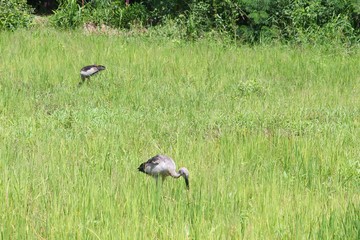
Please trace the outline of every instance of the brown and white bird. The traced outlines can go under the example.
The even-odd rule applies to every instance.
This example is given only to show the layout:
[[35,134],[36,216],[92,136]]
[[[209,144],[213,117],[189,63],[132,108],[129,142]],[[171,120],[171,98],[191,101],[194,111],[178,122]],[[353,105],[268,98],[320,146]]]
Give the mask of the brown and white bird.
[[189,189],[189,171],[185,168],[184,167],[180,168],[178,172],[176,172],[176,165],[174,161],[174,160],[167,156],[163,155],[156,155],[148,160],[148,161],[141,164],[138,168],[138,170],[142,172],[152,176],[156,179],[156,183],[158,183],[158,180],[159,176],[162,177],[162,181],[164,181],[167,176],[170,176],[174,178],[179,178],[181,175],[185,180],[186,188]]
[[106,69],[106,67],[101,65],[91,65],[83,67],[80,71],[81,79],[82,79],[80,83],[78,84],[80,85],[84,83],[86,79],[90,79],[90,75],[91,76],[101,71]]

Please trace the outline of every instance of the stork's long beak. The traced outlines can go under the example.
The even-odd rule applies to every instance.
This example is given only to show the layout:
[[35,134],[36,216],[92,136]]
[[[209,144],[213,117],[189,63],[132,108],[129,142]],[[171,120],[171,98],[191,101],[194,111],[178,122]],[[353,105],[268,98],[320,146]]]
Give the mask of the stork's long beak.
[[145,173],[145,164],[143,163],[137,168],[138,170],[139,171]]
[[189,180],[187,176],[184,176],[185,181],[187,190],[189,190]]

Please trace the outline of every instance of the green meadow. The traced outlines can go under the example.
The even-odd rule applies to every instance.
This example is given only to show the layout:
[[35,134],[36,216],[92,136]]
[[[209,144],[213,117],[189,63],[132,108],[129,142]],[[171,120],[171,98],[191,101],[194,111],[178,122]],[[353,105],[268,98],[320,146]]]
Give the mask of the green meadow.
[[[159,37],[87,35],[77,31],[69,32],[42,29],[0,33],[0,239],[360,239],[360,49],[328,46],[263,45],[253,46],[220,43],[214,40],[200,40],[196,42],[177,41]],[[160,153],[172,156],[178,167],[187,167],[190,172],[190,190],[186,191],[184,180],[168,178],[158,189],[153,178],[137,171],[139,164]],[[81,67],[94,63],[105,65],[107,69],[92,77],[90,82],[78,88]]]

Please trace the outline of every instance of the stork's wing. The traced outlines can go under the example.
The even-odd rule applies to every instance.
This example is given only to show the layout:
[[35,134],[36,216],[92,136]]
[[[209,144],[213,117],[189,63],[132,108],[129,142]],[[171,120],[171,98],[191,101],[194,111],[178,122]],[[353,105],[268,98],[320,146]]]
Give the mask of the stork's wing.
[[90,76],[100,71],[99,70],[99,69],[95,68],[97,67],[92,67],[90,68],[89,68],[85,70],[81,70],[81,74]]
[[95,68],[97,66],[95,65],[87,65],[89,66],[85,66],[80,70],[83,71],[87,71],[91,69],[91,68]]
[[146,163],[147,164],[149,163],[157,165],[158,164],[161,162],[162,158],[160,155],[157,155],[149,159]]
[[161,156],[157,155],[151,158],[147,161],[141,164],[138,168],[139,171],[149,174],[149,173],[146,172],[146,166],[151,166],[149,167],[153,168],[158,165],[161,161]]

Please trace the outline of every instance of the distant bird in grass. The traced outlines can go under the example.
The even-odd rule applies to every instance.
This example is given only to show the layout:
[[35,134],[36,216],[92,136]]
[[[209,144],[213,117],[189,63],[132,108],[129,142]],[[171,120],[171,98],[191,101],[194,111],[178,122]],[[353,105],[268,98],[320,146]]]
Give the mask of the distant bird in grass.
[[158,183],[158,179],[160,175],[162,177],[162,181],[164,181],[167,176],[170,176],[174,178],[179,178],[180,176],[184,177],[185,181],[186,187],[189,191],[189,171],[185,168],[184,167],[180,168],[178,172],[176,172],[176,165],[174,161],[170,157],[163,155],[156,155],[148,160],[148,161],[141,164],[138,168],[139,171],[147,174],[153,176],[156,180],[157,185]]
[[105,66],[99,65],[90,65],[82,68],[80,72],[81,78],[82,79],[79,85],[82,85],[85,81],[87,79],[89,80],[91,76],[101,71],[106,69]]

